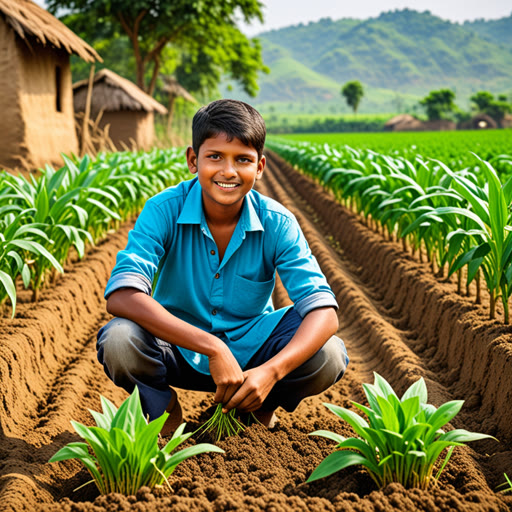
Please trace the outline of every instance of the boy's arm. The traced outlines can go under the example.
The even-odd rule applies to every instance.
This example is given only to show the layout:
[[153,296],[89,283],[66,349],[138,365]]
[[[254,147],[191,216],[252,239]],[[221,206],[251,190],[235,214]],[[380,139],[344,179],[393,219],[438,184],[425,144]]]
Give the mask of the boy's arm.
[[258,367],[248,370],[244,372],[245,381],[239,389],[225,405],[225,410],[236,408],[250,412],[259,409],[267,396],[278,381],[312,357],[338,329],[338,321],[336,310],[330,306],[313,310],[306,314],[295,334],[287,345],[273,357]]
[[224,403],[228,401],[244,381],[244,375],[238,363],[227,346],[218,338],[174,316],[149,295],[134,288],[120,288],[109,295],[107,302],[107,311],[113,315],[134,321],[156,337],[173,344],[208,356],[210,373],[217,387],[215,401],[219,403]]

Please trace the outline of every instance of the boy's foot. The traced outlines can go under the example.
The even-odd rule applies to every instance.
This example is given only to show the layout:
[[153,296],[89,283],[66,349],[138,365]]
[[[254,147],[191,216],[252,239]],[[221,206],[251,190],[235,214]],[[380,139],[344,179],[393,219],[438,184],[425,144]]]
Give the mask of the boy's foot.
[[265,426],[270,429],[274,428],[278,421],[276,414],[275,416],[275,411],[266,411],[258,410],[253,413],[256,418],[259,422]]
[[167,437],[173,434],[176,429],[181,425],[183,421],[183,417],[182,410],[176,391],[174,389],[170,388],[173,394],[171,399],[165,411],[170,414],[164,424],[160,433],[162,437]]

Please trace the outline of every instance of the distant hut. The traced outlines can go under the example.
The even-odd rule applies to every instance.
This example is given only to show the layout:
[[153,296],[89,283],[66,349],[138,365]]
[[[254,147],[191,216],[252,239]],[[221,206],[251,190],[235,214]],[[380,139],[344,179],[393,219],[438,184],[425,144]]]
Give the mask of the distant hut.
[[419,120],[409,114],[400,114],[392,118],[385,123],[384,128],[387,131],[419,131],[424,130],[423,123]]
[[456,129],[456,124],[454,121],[446,120],[434,120],[428,121],[423,122],[424,130],[427,131],[450,131]]
[[[167,109],[153,98],[147,94],[132,82],[107,69],[102,69],[94,75],[90,114],[92,119],[97,119],[100,115],[99,127],[103,129],[109,124],[108,135],[118,150],[129,148],[149,149],[153,145],[155,135],[154,124],[154,113],[167,114]],[[74,107],[76,112],[84,112],[85,110],[89,79],[78,82],[73,85]]]
[[490,129],[496,129],[498,126],[495,120],[488,115],[483,113],[480,113],[471,118],[471,119],[461,123],[456,127],[459,129],[473,130]]
[[171,133],[171,127],[174,115],[174,107],[176,98],[180,97],[192,103],[197,103],[197,100],[179,83],[175,77],[171,76],[164,76],[164,84],[163,91],[167,93],[169,98],[169,111],[167,123],[167,133],[170,137]]
[[501,122],[501,127],[504,128],[512,128],[512,114],[506,114]]
[[46,163],[62,163],[60,153],[78,153],[78,144],[75,129],[71,83],[70,54],[75,53],[87,62],[102,60],[95,51],[61,22],[44,9],[29,0],[0,0],[0,111],[2,115],[0,127],[0,166],[10,168],[18,167],[33,168],[42,166]]

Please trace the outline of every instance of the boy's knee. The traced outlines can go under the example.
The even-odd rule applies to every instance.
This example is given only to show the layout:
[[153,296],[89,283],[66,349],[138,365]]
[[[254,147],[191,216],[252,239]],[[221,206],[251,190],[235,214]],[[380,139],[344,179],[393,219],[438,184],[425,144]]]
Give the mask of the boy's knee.
[[115,318],[99,331],[98,336],[98,340],[97,347],[99,360],[105,367],[113,379],[115,374],[123,373],[136,374],[141,366],[147,363],[148,358],[158,357],[158,352],[152,348],[148,342],[151,335],[136,323],[130,320],[121,318]]
[[317,353],[304,363],[301,368],[304,373],[318,378],[319,380],[324,381],[327,387],[333,384],[343,376],[346,370],[348,363],[348,358],[345,346],[342,340],[336,336],[332,336]]

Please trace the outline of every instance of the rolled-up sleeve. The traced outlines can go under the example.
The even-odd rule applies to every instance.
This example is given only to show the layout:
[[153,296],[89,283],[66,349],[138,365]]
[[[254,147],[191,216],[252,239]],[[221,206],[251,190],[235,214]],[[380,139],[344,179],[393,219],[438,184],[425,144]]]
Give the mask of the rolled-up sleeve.
[[158,270],[160,262],[165,253],[166,243],[170,235],[168,222],[160,207],[154,201],[148,200],[145,205],[135,224],[134,228],[130,231],[126,248],[118,253],[115,265],[105,291],[105,298],[118,289],[128,287],[135,288],[151,296],[153,280]]
[[330,307],[339,308],[336,299],[329,285],[308,245],[306,240],[296,220],[292,217],[284,220],[277,238],[276,253],[276,263],[277,271],[299,315],[303,318],[308,312],[321,307]]

